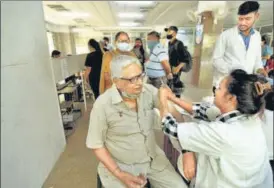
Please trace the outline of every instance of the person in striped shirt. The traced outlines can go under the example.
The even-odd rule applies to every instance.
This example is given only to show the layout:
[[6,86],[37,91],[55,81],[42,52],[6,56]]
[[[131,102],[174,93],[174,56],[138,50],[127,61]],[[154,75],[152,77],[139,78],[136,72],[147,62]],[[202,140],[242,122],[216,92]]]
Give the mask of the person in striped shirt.
[[167,80],[173,78],[170,65],[169,64],[169,59],[167,50],[160,44],[160,35],[157,31],[153,31],[148,34],[147,39],[147,44],[150,51],[150,55],[149,60],[146,64],[145,66],[145,70],[148,77],[148,81],[147,82],[157,88],[160,88],[162,84],[167,84]]

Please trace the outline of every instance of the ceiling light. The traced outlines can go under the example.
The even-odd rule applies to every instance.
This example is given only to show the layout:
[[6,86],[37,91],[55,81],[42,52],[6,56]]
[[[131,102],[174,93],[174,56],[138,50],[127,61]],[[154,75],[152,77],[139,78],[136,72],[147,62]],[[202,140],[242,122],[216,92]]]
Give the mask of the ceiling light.
[[144,16],[144,15],[140,13],[136,13],[132,12],[133,13],[128,12],[130,13],[118,13],[118,17],[121,18],[143,18]]
[[90,14],[89,13],[77,12],[61,12],[60,15],[65,17],[74,18],[83,18],[90,17]]
[[110,26],[108,27],[94,27],[94,30],[97,31],[113,31],[117,32],[117,31],[121,30],[121,28],[125,29],[136,30],[146,31],[150,31],[154,28],[150,27],[139,27],[141,26],[136,27],[132,26],[134,27],[119,26]]
[[152,1],[115,1],[116,3],[121,4],[128,5],[132,5],[137,6],[135,5],[140,6],[147,6],[152,5],[156,2]]
[[119,25],[121,26],[125,26],[129,27],[136,26],[140,25],[140,23],[134,22],[120,22]]

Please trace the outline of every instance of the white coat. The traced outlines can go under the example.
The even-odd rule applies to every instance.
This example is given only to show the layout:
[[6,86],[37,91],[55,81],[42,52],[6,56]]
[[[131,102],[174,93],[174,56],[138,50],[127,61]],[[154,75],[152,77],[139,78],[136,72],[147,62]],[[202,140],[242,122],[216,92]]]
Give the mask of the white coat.
[[181,147],[187,150],[194,151],[197,155],[197,170],[196,174],[195,187],[202,188],[272,188],[273,186],[272,173],[269,161],[267,146],[262,128],[263,124],[259,117],[255,116],[249,117],[242,115],[230,119],[225,122],[218,121],[210,122],[201,121],[197,123],[192,122],[188,123],[179,123],[178,128],[178,137]]
[[263,121],[264,119],[264,125],[262,127],[265,134],[267,146],[268,146],[269,158],[271,160],[273,160],[274,159],[273,156],[273,123],[274,125],[273,120],[273,111],[272,111],[265,109],[264,114]]
[[263,68],[261,57],[261,36],[259,32],[254,29],[255,33],[251,35],[249,47],[246,51],[246,48],[243,39],[239,32],[238,26],[236,26],[223,32],[220,36],[216,43],[214,52],[213,57],[213,86],[216,86],[221,78],[229,74],[232,70],[237,69],[241,69],[245,70],[249,74],[255,73],[259,68]]

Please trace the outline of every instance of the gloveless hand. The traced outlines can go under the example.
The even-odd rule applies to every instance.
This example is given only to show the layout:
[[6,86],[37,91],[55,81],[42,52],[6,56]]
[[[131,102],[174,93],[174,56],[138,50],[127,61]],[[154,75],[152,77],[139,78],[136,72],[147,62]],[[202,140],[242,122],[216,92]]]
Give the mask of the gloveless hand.
[[257,74],[258,73],[266,77],[268,77],[267,71],[266,71],[262,68],[261,68],[257,70]]
[[119,180],[128,187],[126,188],[140,188],[145,184],[146,180],[145,181],[144,177],[140,176],[135,176],[129,173],[122,171],[121,171],[118,176]]
[[188,178],[186,179],[190,180],[195,176],[196,172],[196,160],[195,156],[193,152],[188,152],[183,154],[183,167],[185,178]]
[[185,64],[184,63],[180,63],[177,67],[173,68],[173,74],[178,74],[182,68],[183,68]]

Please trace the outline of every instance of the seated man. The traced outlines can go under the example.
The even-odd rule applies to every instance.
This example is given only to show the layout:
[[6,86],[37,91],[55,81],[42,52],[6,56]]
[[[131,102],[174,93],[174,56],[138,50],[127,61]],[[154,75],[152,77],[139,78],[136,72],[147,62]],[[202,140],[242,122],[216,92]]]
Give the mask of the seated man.
[[151,186],[159,188],[185,188],[186,186],[181,178],[175,171],[162,151],[156,143],[153,127],[154,123],[154,113],[153,109],[156,105],[158,99],[157,95],[158,93],[157,89],[150,85],[143,84],[144,73],[142,71],[142,67],[137,58],[124,55],[119,55],[112,60],[111,65],[111,73],[114,85],[95,101],[90,117],[89,129],[86,142],[87,147],[92,149],[99,160],[98,172],[104,187],[108,188],[133,187],[140,187],[145,184],[146,178],[149,179]]

